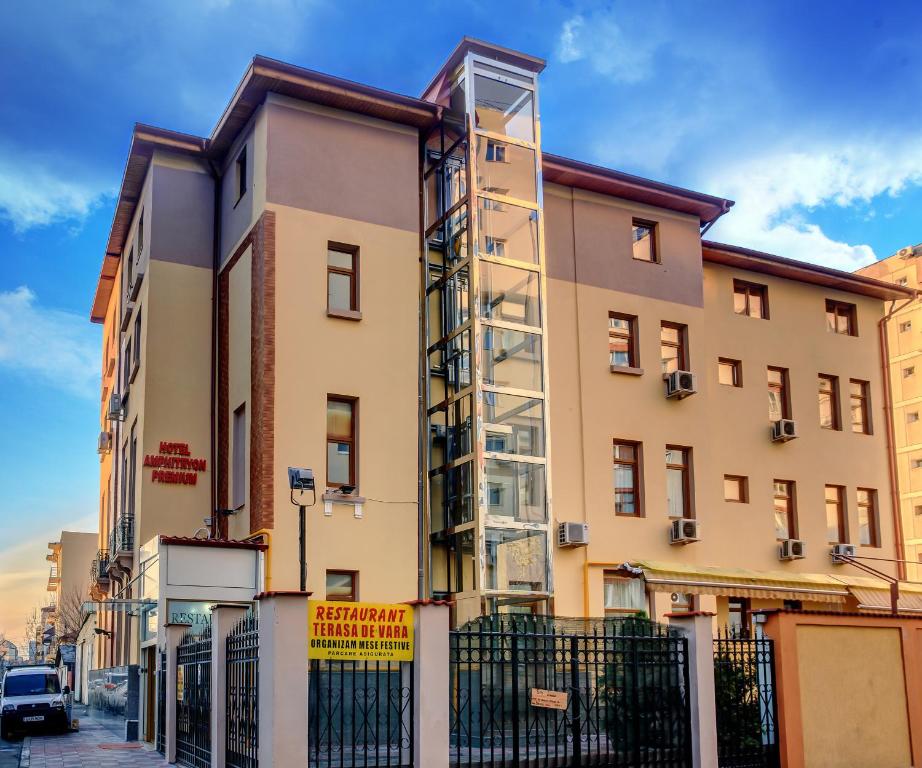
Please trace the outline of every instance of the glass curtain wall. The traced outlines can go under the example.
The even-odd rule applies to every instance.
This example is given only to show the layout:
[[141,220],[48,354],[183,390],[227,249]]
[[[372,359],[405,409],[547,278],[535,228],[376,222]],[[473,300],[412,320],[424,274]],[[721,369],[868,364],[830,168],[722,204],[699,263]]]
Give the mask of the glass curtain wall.
[[423,447],[426,510],[424,521],[429,548],[424,566],[430,595],[450,595],[456,602],[458,623],[485,613],[525,610],[544,613],[552,590],[548,456],[545,288],[537,84],[536,74],[468,52],[454,75],[442,123],[425,140],[423,170],[425,237],[423,265],[425,443]]

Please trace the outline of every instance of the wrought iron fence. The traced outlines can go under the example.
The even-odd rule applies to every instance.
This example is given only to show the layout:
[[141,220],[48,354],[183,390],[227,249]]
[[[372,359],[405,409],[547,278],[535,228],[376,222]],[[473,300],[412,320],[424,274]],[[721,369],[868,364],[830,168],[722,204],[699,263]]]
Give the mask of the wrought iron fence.
[[764,636],[743,636],[725,629],[714,640],[715,695],[718,745],[718,760],[720,768],[776,768],[780,763],[777,734],[777,708],[775,696],[774,641]]
[[309,754],[308,763],[311,768],[325,768],[335,766],[395,766],[405,767],[413,765],[413,665],[409,662],[344,661],[314,661],[309,663]]
[[97,552],[96,558],[92,561],[90,575],[91,586],[102,580],[108,580],[108,574],[109,554],[108,550],[102,549]]
[[131,515],[122,515],[117,520],[110,534],[109,541],[109,551],[111,557],[115,557],[121,552],[129,552],[133,550],[134,540],[134,517]]
[[212,645],[211,628],[207,627],[197,635],[187,630],[177,649],[176,732],[177,743],[176,758],[178,763],[195,768],[210,768],[211,750],[210,718],[211,712],[211,673]]
[[166,702],[166,653],[162,651],[159,654],[159,667],[157,673],[157,711],[156,734],[156,750],[162,754],[165,754]]
[[[450,634],[451,701],[450,764],[457,765],[526,766],[591,766],[684,768],[691,765],[691,742],[688,691],[687,641],[664,626],[639,618],[595,622],[530,619],[499,619],[493,616]],[[557,692],[555,706],[543,706],[539,696],[546,691]]]
[[258,732],[258,657],[259,639],[258,620],[255,614],[251,613],[241,619],[230,632],[226,640],[226,731],[225,756],[227,768],[256,768],[258,764],[257,742]]

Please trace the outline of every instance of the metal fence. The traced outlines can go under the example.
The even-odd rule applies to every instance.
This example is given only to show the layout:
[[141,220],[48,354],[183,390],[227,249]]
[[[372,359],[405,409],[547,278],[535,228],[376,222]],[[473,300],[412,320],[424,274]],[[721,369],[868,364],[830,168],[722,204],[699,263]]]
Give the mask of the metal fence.
[[211,754],[211,734],[210,730],[212,638],[210,626],[196,635],[191,630],[186,632],[177,648],[176,735],[176,761],[180,764],[197,768],[210,768]]
[[410,662],[343,661],[314,661],[309,663],[309,752],[308,763],[311,768],[344,767],[412,766],[414,729],[413,714],[413,666]]
[[[540,766],[551,768],[575,766],[652,767],[684,768],[691,765],[691,742],[688,691],[687,641],[664,626],[639,618],[608,621],[505,620],[492,617],[450,634],[451,702],[450,761],[451,765]],[[556,696],[541,698],[543,692],[556,692]]]
[[718,745],[718,760],[720,768],[775,768],[780,764],[777,733],[777,706],[775,696],[774,646],[772,640],[763,636],[747,637],[726,630],[719,633],[714,642],[715,695]]
[[157,710],[156,733],[156,748],[159,753],[165,754],[166,703],[166,653],[160,650],[159,657],[159,667],[157,673]]
[[258,764],[257,744],[258,730],[258,663],[259,633],[257,616],[251,613],[241,619],[230,632],[226,640],[226,731],[225,756],[227,768],[256,768]]

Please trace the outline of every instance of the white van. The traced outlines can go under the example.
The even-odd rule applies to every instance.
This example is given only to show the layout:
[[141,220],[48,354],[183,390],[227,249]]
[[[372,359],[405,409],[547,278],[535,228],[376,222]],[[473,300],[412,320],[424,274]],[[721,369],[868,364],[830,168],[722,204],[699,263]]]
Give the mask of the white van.
[[58,731],[65,731],[68,726],[64,696],[70,693],[68,685],[62,691],[57,673],[52,666],[25,666],[9,668],[3,680],[0,695],[0,737],[7,738],[14,732],[34,727],[49,727]]

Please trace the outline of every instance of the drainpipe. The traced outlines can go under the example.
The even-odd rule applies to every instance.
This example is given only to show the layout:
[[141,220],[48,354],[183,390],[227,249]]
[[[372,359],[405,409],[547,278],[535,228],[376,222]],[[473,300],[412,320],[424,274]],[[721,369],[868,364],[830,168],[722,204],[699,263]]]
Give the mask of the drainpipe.
[[895,440],[893,422],[893,402],[891,386],[889,342],[887,332],[887,324],[899,308],[903,309],[915,300],[915,296],[896,308],[896,301],[891,302],[890,309],[878,322],[882,379],[884,394],[884,405],[887,445],[888,467],[891,497],[891,504],[897,559],[897,578],[902,581],[906,579],[905,553],[900,506],[899,484],[895,458]]
[[218,299],[220,256],[221,212],[221,175],[213,160],[209,159],[208,166],[214,185],[212,252],[213,268],[211,337],[210,400],[210,463],[212,475],[210,494],[211,538],[226,538],[227,517],[217,515],[217,495],[218,473],[216,463],[216,445],[217,439],[216,430],[218,342]]

